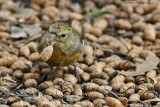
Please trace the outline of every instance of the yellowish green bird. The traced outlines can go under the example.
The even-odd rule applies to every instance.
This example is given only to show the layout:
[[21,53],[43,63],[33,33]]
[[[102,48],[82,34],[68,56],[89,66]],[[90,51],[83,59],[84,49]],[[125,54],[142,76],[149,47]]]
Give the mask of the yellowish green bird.
[[81,41],[81,35],[73,28],[68,24],[63,22],[57,22],[53,24],[52,24],[49,28],[45,33],[41,39],[38,45],[38,48],[39,52],[42,52],[43,49],[49,45],[52,45],[53,47],[53,51],[52,55],[47,62],[49,65],[53,65],[58,67],[65,66],[69,65],[81,60],[83,58],[84,48],[84,47]]

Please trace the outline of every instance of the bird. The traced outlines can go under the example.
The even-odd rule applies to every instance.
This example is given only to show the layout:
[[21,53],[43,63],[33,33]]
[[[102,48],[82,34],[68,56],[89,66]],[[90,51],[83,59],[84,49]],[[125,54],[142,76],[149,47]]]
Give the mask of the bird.
[[46,47],[50,45],[53,46],[53,51],[51,56],[46,62],[51,66],[61,67],[70,65],[75,63],[76,62],[81,61],[83,58],[84,50],[84,46],[81,39],[82,38],[81,34],[76,31],[71,25],[65,22],[55,22],[54,24],[50,25],[50,26],[46,32],[43,35],[40,40],[38,44],[38,49],[39,53]]

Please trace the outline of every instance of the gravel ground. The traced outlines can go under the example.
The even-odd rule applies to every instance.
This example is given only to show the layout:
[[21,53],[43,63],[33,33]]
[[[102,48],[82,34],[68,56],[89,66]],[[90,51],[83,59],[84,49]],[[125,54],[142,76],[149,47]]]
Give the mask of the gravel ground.
[[[155,0],[132,1],[112,0],[0,0],[0,107],[80,107],[160,107],[160,74],[159,72],[160,66],[160,2]],[[58,21],[63,21],[65,20],[70,21],[71,25],[75,29],[81,34],[85,44],[83,60],[71,65],[63,67],[50,66],[45,62],[40,60],[40,54],[37,50],[38,41],[51,24]]]

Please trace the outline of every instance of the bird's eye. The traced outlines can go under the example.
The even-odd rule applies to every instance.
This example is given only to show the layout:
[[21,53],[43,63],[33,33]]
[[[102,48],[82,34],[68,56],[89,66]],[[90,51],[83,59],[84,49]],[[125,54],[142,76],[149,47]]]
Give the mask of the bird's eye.
[[63,38],[67,35],[65,34],[61,34],[61,38],[62,36]]

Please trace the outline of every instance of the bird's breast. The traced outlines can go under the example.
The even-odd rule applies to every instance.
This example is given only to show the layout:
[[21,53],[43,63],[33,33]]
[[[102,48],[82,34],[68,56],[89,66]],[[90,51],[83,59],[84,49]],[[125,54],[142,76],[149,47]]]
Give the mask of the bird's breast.
[[81,56],[82,53],[77,50],[76,49],[74,53],[73,51],[73,54],[68,55],[63,52],[59,47],[55,46],[53,48],[53,52],[51,58],[46,62],[49,64],[55,66],[66,66],[72,64],[77,61],[81,59],[82,55]]

